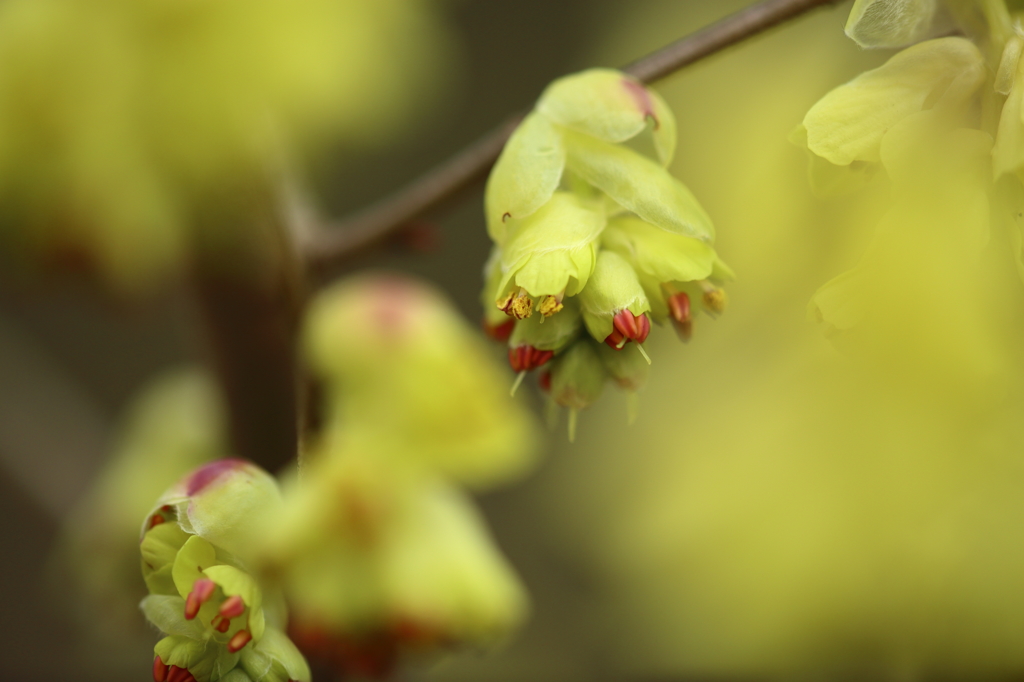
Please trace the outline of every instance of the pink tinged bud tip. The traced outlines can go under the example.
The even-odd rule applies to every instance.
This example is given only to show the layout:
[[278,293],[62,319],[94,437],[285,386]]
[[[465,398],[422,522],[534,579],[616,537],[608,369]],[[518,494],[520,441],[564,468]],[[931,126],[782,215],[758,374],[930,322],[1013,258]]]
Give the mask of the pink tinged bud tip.
[[623,79],[622,84],[624,88],[630,94],[644,118],[651,118],[654,123],[654,129],[656,130],[660,127],[660,123],[654,113],[653,108],[653,103],[649,93],[643,85],[630,79]]
[[227,645],[227,648],[230,653],[235,653],[242,649],[252,638],[252,636],[250,632],[246,630],[240,630],[230,639]]
[[629,310],[622,310],[613,317],[613,331],[605,340],[606,344],[618,350],[622,348],[627,341],[634,341],[642,344],[650,333],[650,322],[645,313],[635,317]]
[[483,325],[485,333],[491,338],[497,341],[506,342],[511,335],[515,325],[515,320],[511,319],[500,324],[494,325],[489,324],[485,321]]
[[513,370],[517,372],[529,371],[545,364],[553,357],[554,351],[543,351],[528,345],[508,349],[509,351],[508,355],[510,364]]
[[192,496],[198,493],[223,475],[232,471],[250,466],[248,462],[241,459],[230,458],[215,461],[201,467],[193,472],[188,478],[186,485],[186,495]]
[[235,595],[225,600],[221,605],[219,611],[219,615],[229,620],[241,616],[245,609],[245,604],[241,596]]
[[201,578],[196,580],[193,585],[193,589],[187,597],[185,608],[185,618],[188,620],[194,619],[198,613],[202,605],[209,600],[216,588],[216,584],[212,580],[205,578]]

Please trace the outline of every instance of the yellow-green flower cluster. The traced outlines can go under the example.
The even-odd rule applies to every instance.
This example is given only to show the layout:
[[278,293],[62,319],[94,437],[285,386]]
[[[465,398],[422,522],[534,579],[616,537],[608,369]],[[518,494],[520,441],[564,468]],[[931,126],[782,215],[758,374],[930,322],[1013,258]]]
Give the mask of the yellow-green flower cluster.
[[257,467],[241,460],[221,459],[198,468],[166,492],[145,520],[141,539],[142,573],[150,593],[140,605],[147,619],[165,635],[155,646],[154,682],[288,682],[308,682],[311,678],[305,659],[283,631],[287,624],[283,597],[278,591],[269,589],[251,573],[254,550],[269,518],[280,513],[281,497],[275,480]]
[[[676,148],[676,122],[662,97],[628,75],[609,69],[593,69],[552,82],[508,141],[489,178],[485,196],[486,227],[495,245],[485,271],[485,326],[493,337],[509,341],[509,362],[516,371],[525,372],[552,362],[550,373],[541,377],[556,402],[575,411],[593,402],[608,376],[633,391],[643,382],[647,368],[638,359],[653,322],[671,320],[684,339],[690,336],[693,315],[699,307],[715,315],[725,309],[725,294],[718,285],[733,275],[712,249],[714,231],[711,220],[689,190],[666,171]],[[627,360],[598,350],[596,343],[620,351],[632,340],[640,350]]]
[[1020,59],[1024,42],[1019,17],[1013,17],[1002,0],[857,0],[845,30],[864,47],[906,47],[881,66],[832,91],[810,109],[793,138],[810,151],[812,187],[825,194],[855,190],[877,175],[885,175],[892,185],[892,203],[860,265],[825,284],[811,301],[811,312],[834,333],[861,328],[866,320],[913,316],[926,308],[938,316],[957,306],[965,287],[958,280],[987,244],[992,220],[1009,225],[1019,269],[1021,265],[1019,216],[1024,205],[1024,62]]
[[514,573],[493,544],[463,485],[481,489],[522,474],[533,461],[536,428],[528,411],[508,399],[504,388],[509,378],[489,357],[484,343],[437,291],[394,274],[355,278],[326,289],[312,304],[304,332],[305,356],[322,395],[321,427],[305,444],[301,471],[284,485],[284,509],[260,544],[263,571],[280,577],[292,610],[291,634],[306,653],[329,662],[345,675],[384,676],[400,658],[464,645],[485,646],[501,639],[526,613],[526,597]]

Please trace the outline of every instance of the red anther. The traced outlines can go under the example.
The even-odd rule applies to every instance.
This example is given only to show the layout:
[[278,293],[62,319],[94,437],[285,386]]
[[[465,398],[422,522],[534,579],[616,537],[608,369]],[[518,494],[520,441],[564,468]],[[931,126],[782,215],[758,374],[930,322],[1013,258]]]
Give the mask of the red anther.
[[216,588],[216,584],[212,580],[205,578],[200,578],[194,582],[192,591],[187,595],[185,610],[185,618],[189,620],[194,619],[198,613],[203,603],[209,600]]
[[239,616],[245,611],[245,604],[241,596],[235,595],[225,600],[221,605],[219,611],[220,616],[230,620]]
[[242,649],[252,638],[252,636],[250,632],[246,630],[240,630],[228,641],[227,648],[230,653],[234,653]]
[[515,325],[515,320],[511,319],[500,324],[492,325],[484,321],[483,326],[485,333],[494,340],[505,342],[510,337]]
[[512,367],[512,372],[524,372],[526,369],[526,362],[529,358],[526,346],[517,346],[514,348],[509,348],[509,363]]
[[148,528],[151,529],[158,525],[165,523],[164,517],[156,513],[150,520]]
[[635,339],[639,334],[637,319],[628,309],[624,309],[616,314],[613,318],[613,327],[617,330],[627,339]]
[[605,339],[605,343],[612,348],[616,350],[621,350],[627,340],[618,330],[613,328],[611,334]]
[[154,660],[153,669],[153,676],[154,682],[167,682],[168,667],[158,655]]
[[687,293],[683,292],[679,292],[670,296],[667,302],[670,314],[673,320],[679,323],[689,322],[691,319],[691,314],[690,299]]
[[532,347],[530,369],[538,368],[546,363],[554,356],[554,352],[550,350],[542,351]]
[[541,389],[546,392],[550,392],[551,388],[551,383],[552,381],[551,372],[545,372],[541,373],[538,379],[538,383]]
[[649,318],[646,314],[642,314],[636,318],[638,326],[638,335],[634,340],[638,343],[643,343],[649,335],[651,327]]
[[211,622],[211,624],[217,632],[226,633],[229,628],[230,630],[230,619],[222,616],[218,614]]

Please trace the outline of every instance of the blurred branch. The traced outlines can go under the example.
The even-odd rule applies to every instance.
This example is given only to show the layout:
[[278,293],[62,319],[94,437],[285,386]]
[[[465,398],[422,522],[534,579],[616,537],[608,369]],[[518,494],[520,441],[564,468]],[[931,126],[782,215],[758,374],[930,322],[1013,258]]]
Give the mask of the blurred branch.
[[[410,222],[443,205],[486,176],[523,114],[512,116],[495,129],[454,156],[394,193],[346,218],[335,222],[314,221],[300,236],[300,254],[312,272],[330,270],[386,242]],[[818,7],[835,5],[845,0],[764,0],[668,45],[622,69],[647,84],[656,81],[680,69]]]

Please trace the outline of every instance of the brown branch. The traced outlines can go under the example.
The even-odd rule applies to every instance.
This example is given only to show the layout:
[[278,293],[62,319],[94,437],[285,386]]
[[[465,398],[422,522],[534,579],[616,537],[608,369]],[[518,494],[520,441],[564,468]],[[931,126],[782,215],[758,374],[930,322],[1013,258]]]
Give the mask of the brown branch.
[[[393,194],[338,222],[309,230],[301,244],[301,254],[310,270],[322,272],[338,266],[385,242],[407,224],[442,205],[486,176],[523,114],[510,118],[498,127],[456,155]],[[666,46],[622,69],[645,83],[654,82],[682,68],[818,7],[838,4],[844,0],[764,0]]]

